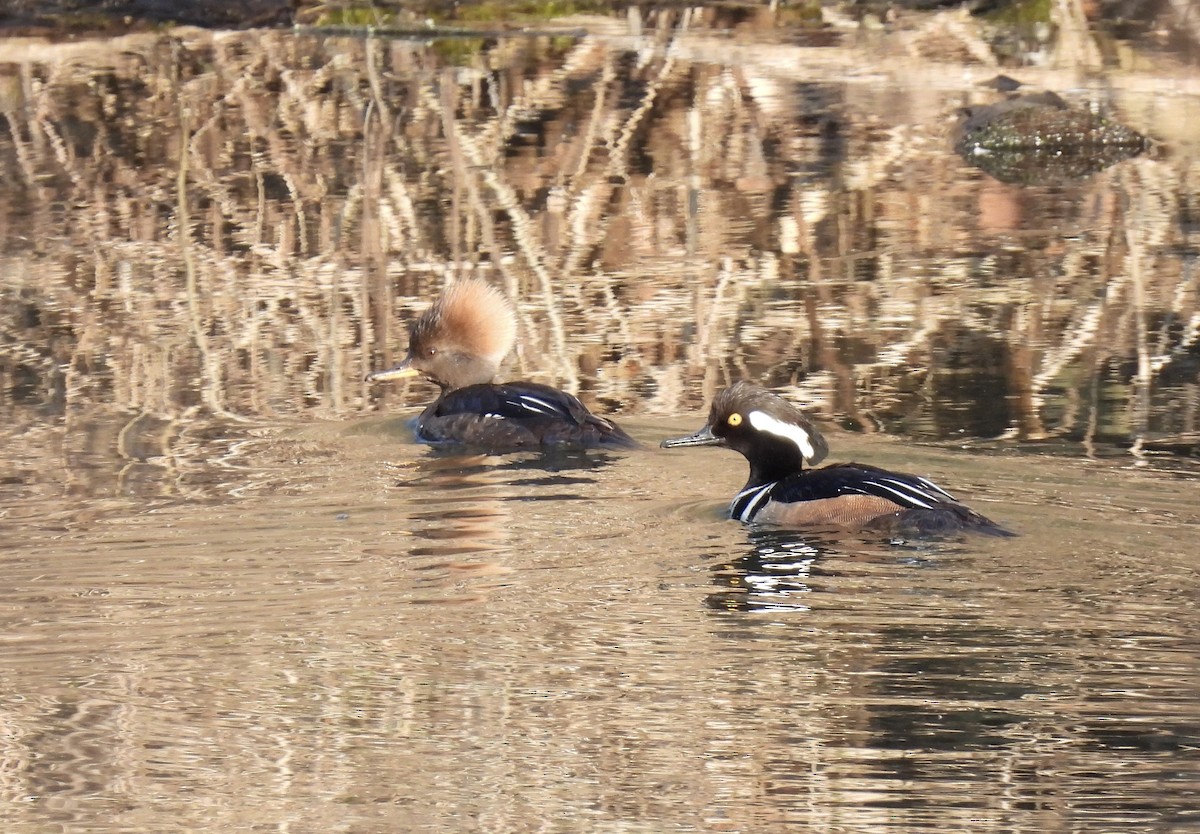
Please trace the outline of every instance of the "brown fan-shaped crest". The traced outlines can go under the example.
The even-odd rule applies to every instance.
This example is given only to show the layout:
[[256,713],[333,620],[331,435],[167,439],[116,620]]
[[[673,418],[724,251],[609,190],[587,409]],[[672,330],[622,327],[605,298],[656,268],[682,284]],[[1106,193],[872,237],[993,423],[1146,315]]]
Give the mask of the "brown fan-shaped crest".
[[516,339],[516,320],[513,307],[501,292],[481,279],[472,278],[456,281],[448,286],[433,306],[420,317],[414,329],[426,339],[433,341],[452,340],[468,352],[498,365],[511,350]]

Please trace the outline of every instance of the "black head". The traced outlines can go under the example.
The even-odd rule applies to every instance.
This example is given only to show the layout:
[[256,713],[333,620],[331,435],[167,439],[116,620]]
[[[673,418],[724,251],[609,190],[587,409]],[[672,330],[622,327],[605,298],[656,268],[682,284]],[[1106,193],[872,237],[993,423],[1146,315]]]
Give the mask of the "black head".
[[664,448],[706,445],[725,446],[741,453],[751,464],[751,481],[767,482],[800,471],[804,465],[815,465],[827,456],[828,446],[822,435],[800,410],[782,398],[764,389],[745,382],[739,382],[719,393],[712,403],[707,424],[693,435],[661,441]]

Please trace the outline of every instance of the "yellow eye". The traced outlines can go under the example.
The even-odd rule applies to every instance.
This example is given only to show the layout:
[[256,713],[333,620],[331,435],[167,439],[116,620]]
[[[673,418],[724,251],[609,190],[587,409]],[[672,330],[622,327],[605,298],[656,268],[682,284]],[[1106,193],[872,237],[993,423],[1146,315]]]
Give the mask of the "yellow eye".
[[727,417],[727,424],[732,427],[736,427],[740,425],[743,419],[741,414],[735,412]]

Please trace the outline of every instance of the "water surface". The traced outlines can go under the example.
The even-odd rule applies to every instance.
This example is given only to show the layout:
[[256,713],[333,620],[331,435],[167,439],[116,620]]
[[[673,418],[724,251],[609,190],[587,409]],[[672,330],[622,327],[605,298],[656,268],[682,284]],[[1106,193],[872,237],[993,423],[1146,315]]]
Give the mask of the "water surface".
[[[0,407],[5,454],[0,462],[0,792],[5,831],[791,831],[1170,832],[1200,828],[1200,680],[1194,448],[1197,416],[1196,70],[1185,57],[1148,42],[1069,59],[1066,33],[1004,67],[977,21],[909,15],[890,28],[791,29],[760,15],[675,10],[587,24],[587,37],[500,39],[471,46],[279,33],[165,32],[91,44],[0,44]],[[860,460],[928,475],[1021,537],[894,541],[747,529],[721,516],[746,474],[741,459],[720,449],[658,451],[657,440],[698,428],[712,393],[737,378],[773,386],[812,410],[828,431],[835,460]],[[629,427],[648,448],[624,454],[460,456],[413,444],[404,423],[434,392],[423,384],[379,390],[360,380],[401,351],[407,324],[447,279],[478,272],[505,289],[520,309],[521,346],[504,372],[564,386]],[[952,153],[948,124],[1000,68],[1112,114],[1155,139],[1155,151],[1077,182],[1021,187],[996,182]]]

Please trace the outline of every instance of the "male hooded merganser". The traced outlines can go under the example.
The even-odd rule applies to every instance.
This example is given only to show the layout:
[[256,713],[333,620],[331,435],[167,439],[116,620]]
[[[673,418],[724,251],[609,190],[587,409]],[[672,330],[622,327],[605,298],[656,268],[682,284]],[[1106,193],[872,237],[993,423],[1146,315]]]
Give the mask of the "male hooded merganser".
[[743,522],[761,522],[790,527],[867,529],[924,534],[970,529],[994,535],[1013,535],[990,520],[958,502],[951,495],[925,478],[858,463],[843,463],[805,470],[803,464],[816,465],[829,453],[827,443],[810,421],[794,406],[773,393],[741,381],[719,393],[712,404],[707,424],[695,434],[662,441],[663,448],[710,445],[725,446],[741,453],[750,464],[749,480],[730,505],[731,516]]
[[634,447],[638,444],[613,422],[591,413],[576,397],[549,386],[530,382],[492,383],[500,364],[515,343],[516,317],[512,307],[500,292],[480,279],[465,279],[451,284],[431,307],[420,316],[411,329],[408,354],[399,366],[367,375],[367,381],[386,381],[422,375],[440,386],[442,394],[416,419],[416,436],[429,443],[458,443],[498,452],[535,447]]

